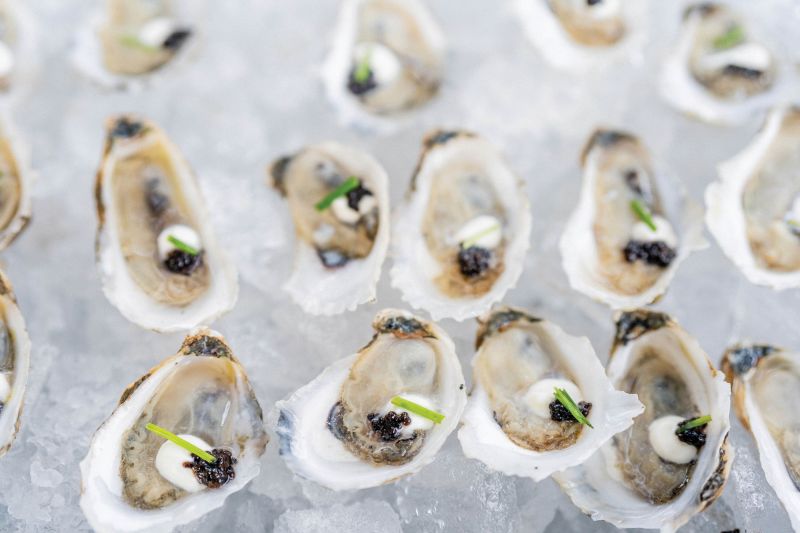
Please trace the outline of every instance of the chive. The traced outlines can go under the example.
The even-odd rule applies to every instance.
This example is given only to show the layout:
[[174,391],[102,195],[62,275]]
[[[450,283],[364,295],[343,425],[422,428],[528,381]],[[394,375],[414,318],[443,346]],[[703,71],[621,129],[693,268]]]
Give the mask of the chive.
[[466,249],[471,247],[475,245],[481,238],[494,232],[500,230],[499,224],[495,224],[475,234],[462,242],[462,248]]
[[714,49],[722,50],[729,49],[741,43],[745,40],[745,36],[743,28],[739,24],[731,26],[724,34],[717,37],[713,42]]
[[445,417],[443,414],[433,411],[400,396],[396,396],[391,399],[392,404],[413,413],[433,421],[434,423],[439,424],[443,421]]
[[652,231],[656,231],[657,229],[652,217],[651,213],[649,209],[644,203],[637,199],[632,199],[630,205],[631,208],[640,220],[646,224]]
[[337,198],[346,194],[360,185],[359,179],[354,176],[351,176],[327,195],[319,202],[317,203],[315,207],[317,211],[322,211],[328,208]]
[[565,389],[555,388],[554,393],[555,398],[569,411],[578,422],[593,429],[592,425],[580,410],[576,404],[569,395]]
[[676,434],[685,432],[691,429],[698,427],[703,426],[709,423],[712,419],[711,415],[706,415],[691,419],[686,421],[679,424]]
[[177,248],[182,251],[190,255],[195,256],[199,254],[199,250],[187,244],[176,237],[172,235],[167,236],[167,240]]
[[372,49],[370,46],[357,65],[353,74],[353,78],[358,84],[362,84],[366,82],[371,74],[370,59]]
[[[786,220],[787,224],[795,228],[800,228],[800,221],[799,221],[796,219],[790,219]],[[1,174],[0,174],[1,177],[3,175]]]
[[125,46],[131,48],[135,48],[143,51],[150,52],[154,52],[158,50],[158,48],[148,45],[142,42],[139,38],[134,35],[125,35],[120,38],[120,43]]
[[209,463],[213,463],[217,460],[213,455],[203,450],[191,443],[174,434],[163,428],[151,423],[146,423],[146,429],[168,440],[181,447],[205,461]]

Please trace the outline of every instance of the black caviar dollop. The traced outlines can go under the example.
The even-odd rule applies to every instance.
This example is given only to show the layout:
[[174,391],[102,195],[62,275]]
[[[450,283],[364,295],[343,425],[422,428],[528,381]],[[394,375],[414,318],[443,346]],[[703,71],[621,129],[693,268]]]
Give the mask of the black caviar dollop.
[[675,433],[680,441],[691,445],[699,449],[705,444],[706,440],[705,430],[707,425],[706,424],[693,428],[681,432],[679,429],[681,425],[693,419],[688,419],[678,424],[678,429],[676,429]]
[[349,74],[347,88],[353,94],[359,96],[367,93],[377,87],[377,83],[375,79],[374,74],[371,69],[366,79],[360,81],[355,78],[357,67],[353,67]]
[[[567,408],[562,403],[557,400],[555,400],[549,404],[551,419],[558,422],[567,421],[577,422],[577,420]],[[592,403],[582,401],[577,404],[580,411],[585,417],[589,415],[592,407]]]
[[209,463],[192,453],[192,461],[183,462],[183,466],[192,469],[198,481],[207,487],[213,489],[218,488],[235,478],[235,472],[234,465],[238,462],[229,450],[216,448],[208,452],[216,458],[215,463]]
[[644,241],[630,240],[624,249],[624,254],[626,261],[631,262],[642,260],[649,264],[655,265],[661,267],[665,267],[669,266],[676,256],[676,252],[663,241],[656,241],[648,242]]
[[470,246],[472,247],[459,249],[458,260],[460,271],[465,277],[470,278],[478,277],[490,268],[492,259],[492,252],[488,249],[476,246]]
[[399,439],[402,427],[407,426],[411,423],[411,419],[408,413],[405,411],[399,414],[393,411],[390,411],[381,417],[378,413],[372,413],[367,415],[372,430],[378,434],[383,441],[393,441]]
[[372,192],[367,189],[363,186],[360,180],[358,186],[352,189],[346,193],[347,201],[349,207],[357,212],[359,208],[359,204],[363,197],[368,196],[373,196]]
[[163,48],[173,51],[179,50],[185,43],[192,34],[192,31],[188,29],[178,29],[173,32],[167,37],[163,43]]
[[169,253],[164,261],[165,267],[171,272],[187,276],[191,275],[202,263],[202,252],[194,255],[188,253],[181,250],[175,249]]

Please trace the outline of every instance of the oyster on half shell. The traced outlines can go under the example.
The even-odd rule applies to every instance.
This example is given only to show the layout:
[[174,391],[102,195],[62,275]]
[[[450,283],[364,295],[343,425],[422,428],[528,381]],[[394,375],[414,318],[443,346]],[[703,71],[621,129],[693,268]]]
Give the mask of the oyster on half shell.
[[722,367],[732,384],[735,410],[744,426],[749,429],[756,441],[761,464],[767,480],[786,509],[795,531],[800,531],[800,416],[796,408],[800,403],[800,356],[798,352],[767,345],[747,345],[734,346],[727,350],[723,359]]
[[0,271],[0,458],[9,450],[19,429],[20,419],[29,372],[31,346],[24,319],[18,307],[12,287],[5,275]]
[[[636,394],[646,408],[630,428],[618,434],[583,464],[553,475],[575,504],[595,520],[603,520],[622,528],[651,528],[674,531],[712,503],[722,493],[733,458],[727,440],[729,431],[730,389],[722,374],[715,369],[698,343],[667,315],[647,310],[623,312],[618,316],[615,340],[607,372],[612,384],[625,392]],[[688,420],[699,424],[689,431]]]
[[95,194],[97,203],[98,227],[96,243],[97,263],[106,296],[125,317],[143,327],[160,331],[186,330],[211,321],[231,308],[235,303],[238,291],[236,270],[216,242],[202,195],[193,173],[176,148],[153,122],[130,116],[112,117],[108,123],[105,149],[97,177]]
[[522,271],[524,259],[529,246],[531,216],[524,184],[511,170],[496,149],[484,139],[470,132],[437,130],[429,134],[423,142],[423,151],[412,179],[405,203],[397,209],[393,224],[393,267],[390,272],[393,286],[401,291],[404,299],[414,307],[426,309],[436,319],[447,317],[463,320],[483,313],[515,285]]
[[[358,489],[377,486],[416,472],[432,461],[448,436],[457,427],[466,402],[463,377],[452,339],[437,326],[402,311],[387,309],[378,314],[373,323],[375,333],[371,341],[357,353],[333,363],[315,379],[276,405],[275,430],[280,439],[280,454],[295,474],[335,490]],[[397,395],[444,416],[438,423],[391,403]]]
[[[473,360],[474,384],[458,435],[465,455],[482,461],[489,467],[509,475],[528,476],[539,482],[553,473],[579,464],[590,457],[603,443],[631,425],[634,417],[642,412],[643,407],[634,395],[614,390],[588,339],[567,334],[555,324],[513,308],[497,307],[480,319],[476,342],[477,352]],[[586,416],[593,427],[583,426],[573,417],[565,416],[555,399],[554,391],[556,387],[565,389],[572,399],[587,411]]]
[[705,195],[707,207],[706,222],[721,248],[751,282],[779,289],[800,287],[800,106],[776,108],[770,115],[765,124],[750,145],[737,155],[718,166],[719,180],[708,186]]
[[[262,419],[262,412],[244,370],[221,335],[202,327],[187,336],[178,352],[132,383],[123,393],[119,404],[94,435],[87,456],[81,463],[81,507],[89,523],[96,532],[119,532],[170,531],[175,527],[189,522],[222,505],[228,496],[241,489],[260,472],[260,460],[268,441]],[[234,459],[232,469],[220,486],[196,481],[189,466],[170,448],[175,445],[145,428],[150,422],[195,443],[206,451],[225,451]],[[167,464],[162,463],[162,455],[166,455]]]

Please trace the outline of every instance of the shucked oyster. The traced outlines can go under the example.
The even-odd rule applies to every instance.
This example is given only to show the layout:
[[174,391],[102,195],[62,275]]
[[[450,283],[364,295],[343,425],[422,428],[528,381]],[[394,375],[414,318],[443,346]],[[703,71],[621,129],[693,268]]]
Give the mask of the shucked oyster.
[[[458,423],[466,401],[463,375],[451,340],[443,330],[408,313],[395,310],[383,310],[373,321],[374,337],[362,350],[331,365],[314,380],[277,405],[276,431],[281,441],[280,452],[289,467],[297,474],[334,490],[357,489],[376,486],[416,472],[430,462]],[[410,407],[393,403],[398,396],[404,400],[443,416],[437,423]]]
[[722,492],[730,469],[732,454],[727,443],[729,428],[730,389],[722,374],[715,369],[697,342],[665,314],[642,310],[622,313],[618,318],[615,341],[607,371],[613,385],[637,396],[646,408],[630,428],[618,434],[582,465],[553,475],[574,503],[595,520],[604,520],[622,528],[659,528],[663,531],[673,531],[711,504]]
[[[478,350],[473,361],[474,384],[458,436],[465,455],[480,460],[492,468],[510,475],[527,476],[539,481],[553,473],[581,463],[615,434],[629,427],[643,408],[635,396],[614,390],[588,339],[570,336],[554,324],[512,308],[498,307],[481,319],[476,342]],[[553,395],[556,388],[564,389],[584,413],[592,428],[581,425]]]
[[96,191],[98,226],[96,246],[98,266],[107,298],[130,320],[144,327],[161,331],[185,330],[211,321],[232,307],[237,297],[238,287],[235,269],[216,243],[202,196],[194,176],[176,148],[154,123],[133,117],[120,116],[109,120],[103,159],[97,176]]
[[342,7],[333,47],[324,67],[323,75],[328,95],[348,122],[353,120],[377,124],[376,116],[386,117],[416,108],[430,100],[437,92],[441,82],[444,57],[444,38],[437,23],[422,0],[345,0]]
[[405,204],[398,209],[394,220],[392,285],[402,291],[404,299],[414,306],[427,310],[435,319],[450,317],[459,320],[479,315],[500,299],[518,281],[529,244],[531,217],[524,185],[513,173],[493,146],[475,134],[463,131],[434,131],[425,138],[421,157],[411,183]]
[[738,155],[718,166],[720,180],[710,185],[705,194],[707,209],[706,220],[709,228],[724,252],[740,269],[751,282],[781,289],[800,287],[800,106],[775,109],[753,142]]
[[753,111],[766,106],[773,99],[779,74],[776,58],[760,39],[751,35],[754,29],[728,7],[721,4],[703,3],[691,5],[684,13],[682,36],[674,52],[666,62],[662,78],[662,93],[676,108],[709,122],[726,124],[738,122],[748,117]]
[[10,283],[4,274],[0,271],[0,457],[9,450],[18,431],[29,369],[30,351],[31,347],[24,320],[19,309]]
[[568,223],[560,242],[563,265],[572,287],[615,308],[631,308],[650,303],[664,292],[681,262],[693,250],[703,246],[702,225],[699,213],[693,213],[691,204],[680,205],[684,199],[673,183],[664,183],[664,178],[654,170],[647,150],[637,138],[627,133],[609,130],[598,130],[592,136],[582,154],[583,182],[579,202]]
[[794,530],[800,532],[800,416],[796,408],[800,400],[800,353],[767,345],[739,345],[728,350],[723,359],[722,367],[732,384],[736,411],[741,421],[752,433],[757,443],[761,464],[767,479],[789,514]]
[[388,178],[379,163],[366,153],[332,142],[307,147],[295,154],[276,160],[270,171],[273,186],[287,199],[297,234],[294,271],[284,287],[305,312],[328,315],[354,309],[357,305],[374,299],[376,286],[388,246],[389,226]]
[[[187,336],[177,354],[167,359],[131,384],[124,392],[116,409],[95,433],[87,456],[81,463],[81,507],[90,525],[97,532],[171,531],[177,525],[185,524],[222,505],[227,496],[241,489],[260,472],[260,458],[269,440],[263,426],[261,409],[243,369],[222,337],[216,332],[201,328]],[[147,423],[155,424],[187,440],[215,457],[216,461],[210,464],[147,429]]]

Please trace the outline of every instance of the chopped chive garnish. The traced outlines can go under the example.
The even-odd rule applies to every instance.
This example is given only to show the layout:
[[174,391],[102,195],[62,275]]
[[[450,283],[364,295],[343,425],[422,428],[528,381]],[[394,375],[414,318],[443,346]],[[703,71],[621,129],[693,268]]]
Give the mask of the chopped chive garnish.
[[327,195],[319,202],[317,203],[315,207],[317,211],[322,211],[326,209],[339,197],[344,195],[359,186],[360,182],[358,178],[351,176]]
[[649,209],[644,203],[637,199],[632,199],[630,205],[631,208],[640,220],[646,224],[652,231],[656,231],[657,229],[652,217],[651,213]]
[[[786,219],[787,224],[796,228],[800,228],[800,221],[796,219],[788,219],[787,221]],[[1,174],[0,174],[1,177],[3,175]]]
[[593,429],[592,425],[580,410],[576,404],[569,395],[565,389],[559,388],[554,388],[554,397],[569,411],[578,422]]
[[191,443],[174,434],[163,428],[151,423],[146,423],[146,429],[168,440],[181,447],[205,461],[209,463],[213,463],[217,460],[213,455],[203,450]]
[[405,410],[433,421],[434,423],[439,424],[444,420],[445,416],[442,414],[424,407],[418,404],[399,396],[396,396],[391,399],[392,404]]
[[723,34],[717,37],[713,42],[714,49],[722,50],[729,49],[741,43],[745,40],[745,35],[742,26],[737,24],[732,26]]
[[353,76],[354,81],[360,84],[364,83],[368,80],[371,73],[370,60],[372,49],[370,46],[366,51],[356,66]]
[[187,244],[176,237],[170,234],[166,239],[178,249],[190,255],[195,256],[199,254],[199,250]]
[[494,232],[500,230],[500,224],[496,224],[484,229],[467,239],[462,242],[462,248],[467,249],[473,246],[482,238]]
[[144,51],[149,52],[153,52],[158,50],[158,48],[149,45],[141,41],[137,36],[133,35],[125,35],[120,38],[120,43],[127,47],[134,48]]
[[682,433],[694,428],[706,425],[713,419],[710,415],[705,415],[684,422],[679,425],[676,433]]

